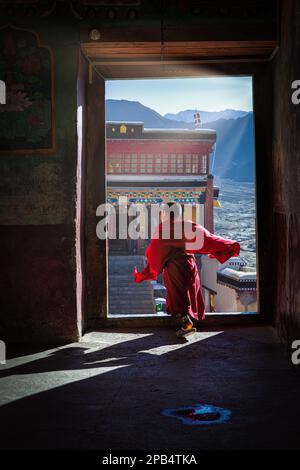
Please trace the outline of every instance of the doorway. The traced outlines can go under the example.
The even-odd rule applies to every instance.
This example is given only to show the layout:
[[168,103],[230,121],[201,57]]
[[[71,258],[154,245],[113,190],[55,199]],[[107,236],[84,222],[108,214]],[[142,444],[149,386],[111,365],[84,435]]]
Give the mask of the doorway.
[[[145,251],[150,241],[151,233],[147,226],[158,225],[151,215],[151,208],[170,201],[178,203],[182,206],[184,216],[202,225],[212,233],[239,241],[241,248],[240,256],[229,260],[223,265],[205,255],[196,255],[207,313],[242,313],[257,312],[255,198],[255,166],[253,120],[252,76],[218,76],[211,77],[115,80],[105,80],[106,152],[106,202],[113,207],[116,220],[114,229],[109,231],[108,254],[108,315],[131,315],[165,313],[166,293],[162,278],[139,285],[133,283],[133,268],[137,265],[141,270],[145,261]],[[130,211],[136,206],[144,206],[137,211],[140,237],[132,239],[127,230],[134,221]]]
[[[263,120],[264,112],[260,95],[258,91],[259,85],[264,78],[264,64],[215,64],[211,65],[189,64],[182,61],[174,68],[173,64],[160,64],[158,60],[149,68],[149,64],[140,64],[121,61],[107,64],[96,60],[90,70],[90,81],[89,88],[91,97],[93,87],[98,90],[97,97],[98,102],[101,94],[101,110],[97,114],[104,124],[104,108],[103,110],[105,80],[112,78],[128,79],[133,76],[137,78],[160,77],[174,77],[174,71],[185,77],[198,77],[218,75],[252,76],[254,83],[254,101],[256,109],[254,123],[256,132],[258,123],[263,124],[256,136],[255,148],[256,156],[262,152],[268,151],[269,139],[261,138],[262,132],[268,127]],[[88,307],[89,325],[96,324],[98,320],[107,318],[109,311],[106,287],[108,279],[108,248],[107,243],[99,240],[94,242],[93,253],[97,252],[103,263],[100,271],[98,267],[97,277],[103,281],[100,290],[92,294],[93,301],[86,299]],[[265,175],[266,167],[256,158],[255,169],[256,179],[257,239],[258,258],[257,263],[257,285],[261,285],[260,277],[264,270],[263,257],[259,255],[260,247],[266,242],[261,228],[262,218],[264,211],[262,200],[262,180]],[[101,124],[97,134],[102,136],[98,141],[101,148],[101,165],[95,163],[98,172],[103,171],[105,164],[105,147],[104,143],[106,134],[105,126]],[[257,311],[264,317],[262,306],[267,306],[267,298],[259,294]],[[101,201],[106,201],[106,185],[101,182],[101,191],[98,184],[98,193],[101,192]],[[209,292],[208,298],[210,308],[214,309],[213,293]],[[89,219],[96,223],[95,217],[91,213],[91,217],[87,214]],[[88,278],[92,279],[87,269],[87,286],[89,283]],[[257,119],[258,109],[262,112]],[[95,108],[95,94],[92,106]],[[90,307],[93,302],[97,308]],[[96,264],[92,265],[95,273]],[[94,175],[95,171],[87,170]],[[105,292],[101,289],[104,284]],[[87,258],[91,257],[87,252]],[[91,281],[95,284],[95,278]]]

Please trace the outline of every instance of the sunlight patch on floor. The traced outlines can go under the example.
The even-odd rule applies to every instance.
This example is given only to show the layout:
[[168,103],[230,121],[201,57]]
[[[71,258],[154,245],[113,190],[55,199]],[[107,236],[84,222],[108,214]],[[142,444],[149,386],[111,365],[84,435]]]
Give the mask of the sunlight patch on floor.
[[141,350],[140,353],[146,353],[160,356],[169,352],[173,351],[189,346],[194,343],[208,339],[219,334],[223,333],[223,331],[217,331],[212,332],[199,332],[187,337],[186,340],[178,339],[178,343],[172,344],[168,344],[156,347],[149,349]]
[[95,367],[72,370],[56,370],[44,372],[16,375],[12,375],[0,379],[0,387],[1,391],[0,402],[0,406],[8,404],[24,398],[28,397],[66,385],[77,382],[107,373],[122,368],[127,368],[130,364],[123,364],[104,367],[101,363],[99,367]]

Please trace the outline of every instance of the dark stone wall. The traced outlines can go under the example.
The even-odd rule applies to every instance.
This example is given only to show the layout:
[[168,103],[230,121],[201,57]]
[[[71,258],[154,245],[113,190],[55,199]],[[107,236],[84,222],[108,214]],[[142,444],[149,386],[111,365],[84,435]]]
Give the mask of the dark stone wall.
[[273,227],[272,238],[274,262],[274,290],[273,307],[274,321],[282,338],[289,342],[300,337],[300,105],[294,105],[291,100],[292,91],[291,87],[292,81],[300,79],[300,2],[296,0],[285,0],[282,4],[280,49],[275,59],[274,68],[274,139],[272,172],[273,176]]
[[[1,246],[0,291],[0,339],[59,342],[77,339],[80,329],[77,316],[76,294],[76,180],[77,146],[76,134],[77,84],[79,41],[88,41],[88,32],[91,27],[100,27],[102,41],[147,40],[161,40],[161,14],[164,13],[164,40],[231,40],[276,39],[275,6],[248,13],[249,1],[241,3],[233,2],[234,10],[226,13],[213,2],[199,13],[187,5],[191,2],[176,2],[176,7],[167,6],[162,13],[161,2],[141,2],[135,21],[128,18],[126,9],[118,11],[116,20],[109,20],[106,9],[96,8],[96,15],[92,20],[87,8],[82,10],[84,21],[76,21],[69,11],[69,2],[57,2],[57,10],[66,8],[68,16],[33,19],[23,16],[19,4],[7,20],[1,19],[1,25],[8,23],[35,31],[43,44],[51,47],[54,55],[57,152],[52,155],[0,155],[0,232]],[[272,221],[273,227],[272,246],[274,246],[273,277],[269,276],[269,263],[263,262],[271,251],[265,244],[266,237],[260,237],[264,278],[270,279],[270,318],[274,314],[279,330],[289,338],[299,325],[299,190],[300,186],[299,159],[299,108],[291,104],[291,80],[300,79],[299,42],[299,1],[288,0],[283,3],[283,17],[281,47],[274,66],[275,88],[274,146],[273,169],[269,164],[272,152],[264,164],[273,175],[274,194],[273,211],[270,204],[258,207],[261,220],[265,216],[267,234]],[[90,93],[83,105],[89,121],[94,123],[85,136],[89,146],[87,154],[87,187],[82,187],[82,198],[86,197],[84,226],[77,229],[87,241],[83,254],[82,270],[88,279],[83,288],[82,306],[86,305],[86,315],[78,320],[84,324],[86,320],[105,316],[106,298],[104,248],[93,236],[96,223],[95,208],[103,198],[103,189],[93,181],[99,174],[94,168],[104,171],[104,162],[96,163],[96,157],[104,144],[104,129],[99,130],[100,139],[96,139],[97,123],[104,111],[94,105],[103,93],[103,86],[94,78]],[[265,100],[268,76],[258,82],[256,94],[260,100]],[[263,149],[268,148],[265,128],[262,124],[262,136],[256,133]],[[269,101],[262,120],[271,119]],[[86,76],[82,73],[81,93],[84,97]],[[85,175],[85,162],[81,172]],[[88,182],[90,173],[94,177]]]
[[78,63],[78,26],[58,25],[45,24],[41,21],[22,26],[34,31],[38,34],[41,42],[52,48],[54,60],[57,149],[56,154],[44,155],[40,154],[0,155],[0,216],[1,260],[0,277],[1,281],[0,298],[0,338],[13,340],[62,341],[78,338],[76,315],[75,211],[77,146],[76,148],[76,123],[77,101],[76,83]]

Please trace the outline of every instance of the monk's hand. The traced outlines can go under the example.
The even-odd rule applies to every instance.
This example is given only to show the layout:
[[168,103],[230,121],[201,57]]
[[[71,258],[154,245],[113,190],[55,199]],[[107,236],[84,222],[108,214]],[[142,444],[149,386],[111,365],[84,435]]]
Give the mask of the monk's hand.
[[135,280],[134,281],[135,283],[139,283],[145,281],[156,280],[157,278],[157,273],[151,270],[149,264],[147,264],[143,270],[142,272],[138,272],[135,266],[133,272]]
[[137,270],[136,266],[134,266],[133,272],[134,278],[134,282],[139,283],[137,282],[141,282],[140,275],[140,274]]

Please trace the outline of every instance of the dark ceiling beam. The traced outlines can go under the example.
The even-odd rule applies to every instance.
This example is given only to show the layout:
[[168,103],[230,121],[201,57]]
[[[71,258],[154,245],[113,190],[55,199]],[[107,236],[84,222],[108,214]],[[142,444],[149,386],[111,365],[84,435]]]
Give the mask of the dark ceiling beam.
[[277,42],[273,40],[267,41],[203,41],[165,42],[163,45],[159,42],[132,42],[128,43],[110,42],[82,43],[81,46],[85,54],[95,62],[100,60],[105,65],[119,65],[117,61],[139,60],[146,61],[150,65],[156,61],[160,60],[171,61],[186,61],[190,60],[197,61],[203,59],[216,59],[220,58],[227,59],[258,58],[268,60],[276,48]]

